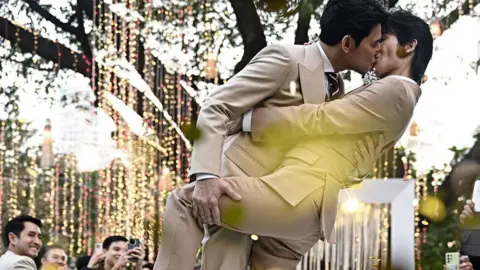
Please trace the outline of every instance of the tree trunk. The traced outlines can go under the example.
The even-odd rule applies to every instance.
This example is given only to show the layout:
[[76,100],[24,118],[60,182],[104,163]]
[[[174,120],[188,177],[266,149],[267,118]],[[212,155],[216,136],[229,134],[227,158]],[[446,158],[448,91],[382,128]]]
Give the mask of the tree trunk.
[[463,158],[460,162],[453,166],[452,171],[447,176],[442,184],[439,188],[439,192],[446,206],[451,207],[455,205],[459,196],[471,196],[475,182],[480,175],[480,137],[477,137],[475,144]]
[[244,53],[242,58],[239,63],[235,66],[234,72],[235,74],[242,70],[259,51],[266,47],[267,43],[263,28],[253,0],[230,0],[230,2],[237,20],[237,26],[243,41],[244,49]]
[[394,7],[398,2],[400,0],[387,0],[387,7],[390,8]]

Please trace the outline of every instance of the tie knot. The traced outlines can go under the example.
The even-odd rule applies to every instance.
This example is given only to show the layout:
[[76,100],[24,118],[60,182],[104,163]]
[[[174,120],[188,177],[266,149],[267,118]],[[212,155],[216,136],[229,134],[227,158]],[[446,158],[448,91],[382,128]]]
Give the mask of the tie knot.
[[329,94],[329,100],[337,99],[338,97],[339,92],[340,88],[339,81],[339,74],[332,72],[326,72],[325,74],[327,78],[328,82],[328,88],[327,90]]

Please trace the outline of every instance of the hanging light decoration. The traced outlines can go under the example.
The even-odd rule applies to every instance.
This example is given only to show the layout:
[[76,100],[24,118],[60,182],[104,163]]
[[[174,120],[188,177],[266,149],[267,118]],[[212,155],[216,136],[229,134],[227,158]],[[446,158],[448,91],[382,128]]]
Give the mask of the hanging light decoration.
[[441,36],[444,30],[444,27],[441,21],[437,19],[433,21],[430,26],[430,30],[433,37],[435,39]]
[[410,124],[409,132],[410,136],[415,137],[417,137],[419,134],[420,130],[418,125],[416,121],[412,121],[411,126]]
[[50,169],[54,164],[54,158],[52,140],[51,126],[51,122],[50,119],[47,119],[46,124],[44,128],[43,140],[42,149],[42,153],[40,163],[40,167],[43,169]]
[[217,61],[215,55],[214,56],[211,52],[208,56],[207,61],[205,68],[205,74],[207,79],[210,80],[217,78],[218,76]]

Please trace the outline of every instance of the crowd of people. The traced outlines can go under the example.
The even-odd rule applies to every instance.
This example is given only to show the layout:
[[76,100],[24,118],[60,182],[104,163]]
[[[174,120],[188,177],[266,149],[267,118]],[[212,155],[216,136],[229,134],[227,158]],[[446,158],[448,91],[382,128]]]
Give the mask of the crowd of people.
[[37,218],[25,215],[21,215],[14,218],[7,222],[3,229],[2,235],[4,244],[6,251],[0,258],[0,269],[5,270],[65,270],[69,269],[86,270],[124,270],[128,269],[137,270],[153,270],[153,264],[146,260],[146,254],[144,248],[140,245],[137,247],[129,247],[128,243],[129,239],[125,236],[115,235],[107,237],[103,242],[91,255],[87,255],[76,258],[74,266],[70,264],[67,250],[62,246],[58,244],[52,244],[47,246],[43,246],[42,237],[42,222]]

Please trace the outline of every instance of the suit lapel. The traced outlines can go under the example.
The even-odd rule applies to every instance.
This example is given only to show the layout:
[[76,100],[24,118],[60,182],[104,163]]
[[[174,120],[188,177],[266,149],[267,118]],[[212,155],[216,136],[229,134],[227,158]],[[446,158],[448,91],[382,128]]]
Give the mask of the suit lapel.
[[303,63],[299,64],[299,75],[303,98],[305,103],[316,104],[320,104],[324,102],[326,93],[325,86],[325,78],[323,64],[323,60],[320,52],[316,43],[305,46],[305,57]]

